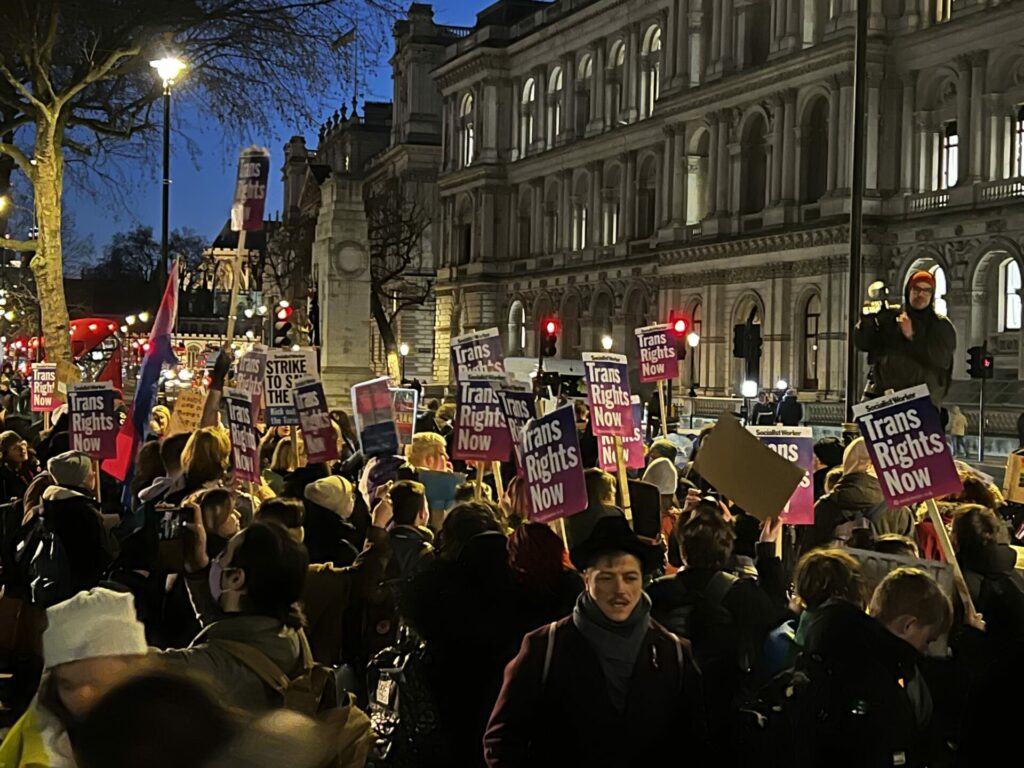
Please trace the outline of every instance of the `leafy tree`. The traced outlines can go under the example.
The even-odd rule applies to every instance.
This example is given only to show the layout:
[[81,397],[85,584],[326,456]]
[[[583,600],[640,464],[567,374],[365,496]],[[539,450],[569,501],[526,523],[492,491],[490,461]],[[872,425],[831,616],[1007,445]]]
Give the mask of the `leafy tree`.
[[63,291],[61,221],[66,153],[102,162],[121,155],[139,159],[142,142],[151,140],[161,115],[152,108],[162,92],[148,63],[170,52],[179,55],[190,67],[176,95],[193,101],[213,119],[241,134],[267,127],[278,114],[314,119],[340,79],[353,71],[356,54],[344,32],[358,27],[358,51],[383,50],[387,23],[397,9],[387,0],[9,0],[0,4],[0,155],[7,155],[33,186],[39,241],[11,240],[8,246],[36,253],[32,261],[49,357],[56,362],[62,381],[78,378],[71,360],[67,309]]

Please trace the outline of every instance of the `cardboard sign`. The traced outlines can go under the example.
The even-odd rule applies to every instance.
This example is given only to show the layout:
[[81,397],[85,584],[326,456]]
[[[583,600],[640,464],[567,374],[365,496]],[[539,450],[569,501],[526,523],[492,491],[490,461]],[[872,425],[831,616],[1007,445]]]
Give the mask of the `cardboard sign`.
[[280,349],[269,350],[266,357],[264,385],[266,425],[271,426],[298,425],[298,416],[294,406],[293,391],[297,381],[309,377],[315,378],[317,374],[315,350],[307,349],[296,352]]
[[920,385],[853,406],[853,413],[864,438],[882,490],[890,507],[912,505],[930,498],[936,498],[961,491],[962,485],[941,425],[939,413],[930,399],[927,385]]
[[256,432],[254,420],[255,409],[252,396],[248,391],[240,388],[226,388],[224,394],[228,416],[228,422],[232,448],[232,461],[234,469],[234,476],[244,481],[260,482],[260,474],[259,439]]
[[68,385],[69,439],[70,449],[84,453],[97,460],[112,458],[117,455],[117,435],[120,425],[115,413],[114,404],[115,393],[110,382],[78,384]]
[[331,421],[326,399],[321,382],[314,377],[307,377],[296,382],[293,393],[294,403],[305,446],[308,464],[317,464],[335,461],[339,458],[338,438]]
[[531,420],[526,426],[523,433],[524,476],[531,520],[544,523],[580,512],[587,507],[587,495],[573,407],[569,404],[543,417]]
[[491,328],[465,334],[453,338],[451,342],[451,359],[456,383],[466,377],[475,373],[500,373],[504,371],[503,353],[500,335],[497,328]]
[[784,524],[809,525],[814,523],[813,466],[813,430],[809,427],[781,427],[753,426],[748,428],[762,443],[782,457],[804,470],[804,476],[783,509],[780,516]]
[[708,432],[702,440],[695,462],[695,471],[716,489],[759,520],[778,518],[805,474],[803,469],[781,457],[746,430],[732,414],[725,412],[720,415],[714,428]]
[[453,458],[465,461],[503,461],[508,459],[511,449],[511,442],[500,399],[494,385],[504,383],[504,374],[491,374],[487,376],[475,373],[470,377],[460,380],[456,386],[456,412],[454,423],[452,454]]
[[640,380],[644,383],[675,379],[678,375],[678,359],[675,334],[669,324],[646,326],[635,330],[639,346]]
[[396,427],[399,435],[400,446],[410,445],[415,429],[415,425],[418,403],[418,393],[416,389],[402,388],[391,388],[392,404]]
[[583,353],[591,427],[595,436],[607,435],[628,438],[633,436],[634,430],[631,398],[628,379],[627,358],[623,355],[604,353]]
[[268,348],[263,345],[254,345],[252,349],[240,358],[236,366],[235,387],[248,392],[252,397],[254,412],[258,414],[262,408],[262,403]]
[[353,415],[363,454],[368,457],[383,455],[396,455],[399,450],[398,431],[395,422],[388,377],[381,377],[352,386]]
[[206,400],[206,393],[198,389],[180,390],[175,400],[167,432],[168,436],[176,434],[193,432],[200,428]]
[[55,395],[57,381],[56,364],[37,363],[32,365],[31,392],[31,412],[53,412],[60,404]]
[[497,390],[512,446],[515,450],[515,455],[518,466],[522,469],[522,438],[523,430],[528,421],[536,417],[535,399],[532,392],[517,389],[506,383],[502,388]]
[[[622,443],[626,467],[630,469],[641,469],[645,466],[644,445],[644,437],[642,423],[643,406],[638,396],[633,395],[632,400],[633,436],[622,439]],[[598,437],[598,460],[600,468],[606,471],[614,473],[618,468],[614,438],[603,435]]]

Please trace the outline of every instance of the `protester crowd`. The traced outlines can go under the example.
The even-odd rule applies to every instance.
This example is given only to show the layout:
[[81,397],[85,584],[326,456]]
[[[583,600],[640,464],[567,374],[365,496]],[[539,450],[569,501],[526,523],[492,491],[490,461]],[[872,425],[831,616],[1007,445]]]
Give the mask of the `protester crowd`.
[[[451,472],[452,402],[429,401],[416,419],[415,433],[402,455],[365,458],[348,415],[332,411],[339,461],[309,465],[300,431],[261,428],[259,483],[234,478],[228,432],[215,421],[191,433],[168,434],[167,415],[156,411],[126,490],[68,446],[66,417],[30,441],[12,431],[0,432],[2,622],[3,660],[12,676],[0,689],[7,731],[0,749],[0,768],[171,766],[647,766],[984,766],[1011,748],[1013,708],[1004,705],[1023,677],[1015,654],[1024,642],[1024,580],[1016,570],[1009,508],[992,484],[958,463],[965,490],[939,503],[976,611],[930,574],[944,553],[922,507],[889,509],[862,440],[821,439],[814,448],[815,524],[786,530],[777,519],[759,520],[720,494],[668,440],[654,439],[635,478],[656,488],[659,535],[638,536],[623,510],[618,478],[600,469],[586,405],[576,407],[589,504],[585,510],[553,525],[530,521],[528,498],[511,459],[480,478],[472,466],[451,507],[437,509],[424,482],[429,474]],[[864,566],[864,551],[904,559],[881,578]]]

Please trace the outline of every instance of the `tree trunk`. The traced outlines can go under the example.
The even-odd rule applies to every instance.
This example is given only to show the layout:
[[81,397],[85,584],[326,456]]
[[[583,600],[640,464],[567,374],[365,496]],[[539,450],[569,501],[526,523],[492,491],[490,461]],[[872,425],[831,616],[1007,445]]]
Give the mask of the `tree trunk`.
[[81,377],[73,361],[69,332],[69,319],[63,283],[61,230],[63,179],[64,168],[60,134],[64,128],[44,117],[36,122],[34,198],[38,230],[38,247],[31,264],[35,279],[47,360],[56,364],[58,381],[65,384],[77,382]]
[[397,385],[401,385],[401,372],[397,344],[391,323],[376,291],[371,288],[371,310],[375,321],[385,350],[388,374]]

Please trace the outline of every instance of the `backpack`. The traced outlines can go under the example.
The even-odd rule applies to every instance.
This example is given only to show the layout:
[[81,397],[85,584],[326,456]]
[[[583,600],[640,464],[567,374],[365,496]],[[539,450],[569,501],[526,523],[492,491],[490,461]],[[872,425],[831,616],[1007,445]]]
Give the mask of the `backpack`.
[[[701,638],[700,648],[694,645],[694,654],[698,667],[706,671],[708,667],[716,665],[720,660],[707,651],[722,647],[721,637],[732,633],[734,622],[733,617],[723,603],[730,590],[740,580],[735,575],[724,571],[714,573],[703,592],[691,594],[686,602],[671,609],[658,621],[672,632],[693,642],[696,636]],[[752,666],[754,655],[747,650],[740,649],[737,665],[741,672],[748,672]]]
[[853,519],[844,517],[842,522],[836,525],[833,530],[832,541],[832,546],[842,548],[848,547],[857,530],[866,529],[871,532],[872,537],[877,537],[879,529],[879,523],[881,516],[888,508],[887,502],[883,500],[873,507],[865,515],[855,511]]
[[72,597],[75,591],[73,586],[70,566],[67,555],[60,537],[49,529],[41,517],[37,517],[33,523],[23,541],[19,544],[16,556],[32,603],[37,606],[48,607]]
[[448,750],[442,730],[432,684],[433,673],[431,656],[425,644],[410,633],[396,645],[382,650],[369,662],[367,673],[370,717],[377,739],[370,765],[381,768],[397,768],[450,765],[450,759],[446,759]]
[[284,708],[312,717],[333,733],[337,759],[331,764],[340,768],[361,768],[365,766],[373,741],[373,732],[367,715],[356,707],[351,693],[346,693],[344,699],[339,701],[334,672],[331,668],[315,663],[305,633],[299,632],[302,661],[302,671],[298,676],[290,678],[266,655],[246,643],[220,639],[210,639],[210,643],[226,651],[256,674],[263,682],[281,697]]

